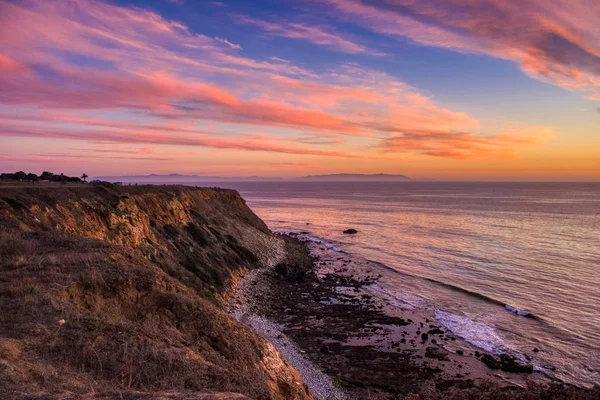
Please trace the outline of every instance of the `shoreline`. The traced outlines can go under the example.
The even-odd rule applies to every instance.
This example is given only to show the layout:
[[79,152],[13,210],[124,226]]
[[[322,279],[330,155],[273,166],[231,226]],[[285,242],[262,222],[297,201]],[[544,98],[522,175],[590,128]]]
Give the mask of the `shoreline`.
[[[378,278],[351,256],[321,243],[308,241],[300,235],[293,233],[289,236],[279,235],[286,243],[286,249],[294,254],[274,269],[252,271],[250,277],[242,280],[237,298],[237,319],[247,324],[277,347],[291,365],[296,367],[316,398],[362,398],[383,399],[391,396],[425,395],[433,393],[448,395],[455,393],[483,393],[490,390],[512,396],[514,391],[525,392],[529,386],[550,383],[550,379],[539,373],[533,373],[533,366],[523,364],[510,356],[499,357],[467,343],[439,324],[432,311],[400,309],[377,299],[371,291]],[[319,372],[315,375],[307,374],[300,365],[305,361]],[[331,396],[332,389],[337,389],[336,397]]]
[[268,287],[270,269],[264,268],[248,272],[237,285],[233,294],[228,300],[228,314],[238,321],[250,327],[256,333],[272,344],[287,362],[298,371],[304,383],[316,400],[344,400],[348,398],[344,391],[334,385],[331,377],[326,374],[308,358],[303,350],[299,349],[290,337],[283,333],[283,327],[263,315],[264,304],[256,300],[264,294],[264,290]]

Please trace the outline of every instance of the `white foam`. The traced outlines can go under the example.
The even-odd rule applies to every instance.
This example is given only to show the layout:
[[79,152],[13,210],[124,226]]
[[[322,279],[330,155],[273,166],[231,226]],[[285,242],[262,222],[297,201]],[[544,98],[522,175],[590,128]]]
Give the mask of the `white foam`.
[[323,242],[324,246],[329,249],[339,253],[341,252],[334,244],[326,242]]
[[322,244],[325,242],[321,239],[310,235],[303,235],[303,238],[307,240],[308,241],[318,244]]
[[474,321],[464,316],[438,310],[435,315],[440,324],[447,328],[455,335],[461,338],[467,342],[488,352],[497,354],[505,352],[506,348],[505,344],[492,327],[482,323]]
[[387,290],[380,285],[376,283],[365,287],[364,290],[377,297],[383,300],[388,304],[394,307],[402,309],[413,309],[418,308],[417,304],[413,301],[408,300],[410,299],[401,298]]
[[321,244],[323,245],[328,249],[338,253],[344,252],[339,249],[332,243],[306,233],[300,233],[296,235],[307,241],[317,244]]
[[515,307],[506,304],[505,307],[508,311],[512,312],[520,316],[524,316],[526,317],[530,315],[531,314],[529,311],[521,310]]

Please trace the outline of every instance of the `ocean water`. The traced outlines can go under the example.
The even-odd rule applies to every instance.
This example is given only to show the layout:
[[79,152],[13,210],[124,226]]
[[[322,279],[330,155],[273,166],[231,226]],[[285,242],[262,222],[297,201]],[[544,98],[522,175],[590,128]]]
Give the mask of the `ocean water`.
[[[600,381],[600,184],[586,183],[476,183],[420,182],[383,183],[244,182],[223,185],[239,190],[253,210],[274,230],[306,231],[342,251],[377,262],[382,276],[374,290],[399,307],[432,309],[440,323],[473,345],[497,353],[507,352],[532,358],[537,370],[570,382],[588,386]],[[342,231],[348,228],[358,229],[358,235],[343,235]]]

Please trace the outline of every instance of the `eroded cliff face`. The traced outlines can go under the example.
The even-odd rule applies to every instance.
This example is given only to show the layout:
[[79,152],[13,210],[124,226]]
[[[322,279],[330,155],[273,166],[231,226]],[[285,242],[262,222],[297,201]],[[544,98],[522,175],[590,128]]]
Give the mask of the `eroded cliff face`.
[[295,399],[310,398],[296,371],[287,365],[271,345],[244,326],[229,318],[220,305],[222,296],[241,272],[266,265],[273,266],[285,256],[285,247],[250,210],[236,191],[179,187],[138,186],[134,187],[86,186],[79,188],[0,188],[0,399],[37,398],[227,398],[236,394],[206,394],[210,392],[239,393],[253,399]]

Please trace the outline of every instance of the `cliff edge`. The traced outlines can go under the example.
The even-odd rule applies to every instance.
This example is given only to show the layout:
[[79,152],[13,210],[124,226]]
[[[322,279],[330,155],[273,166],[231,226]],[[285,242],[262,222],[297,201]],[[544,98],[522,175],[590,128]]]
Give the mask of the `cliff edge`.
[[297,372],[287,364],[270,344],[227,315],[221,305],[223,297],[243,272],[263,266],[275,266],[285,255],[285,246],[248,207],[237,191],[173,186],[116,186],[108,185],[42,188],[30,187],[0,188],[0,398],[11,399],[311,399]]

